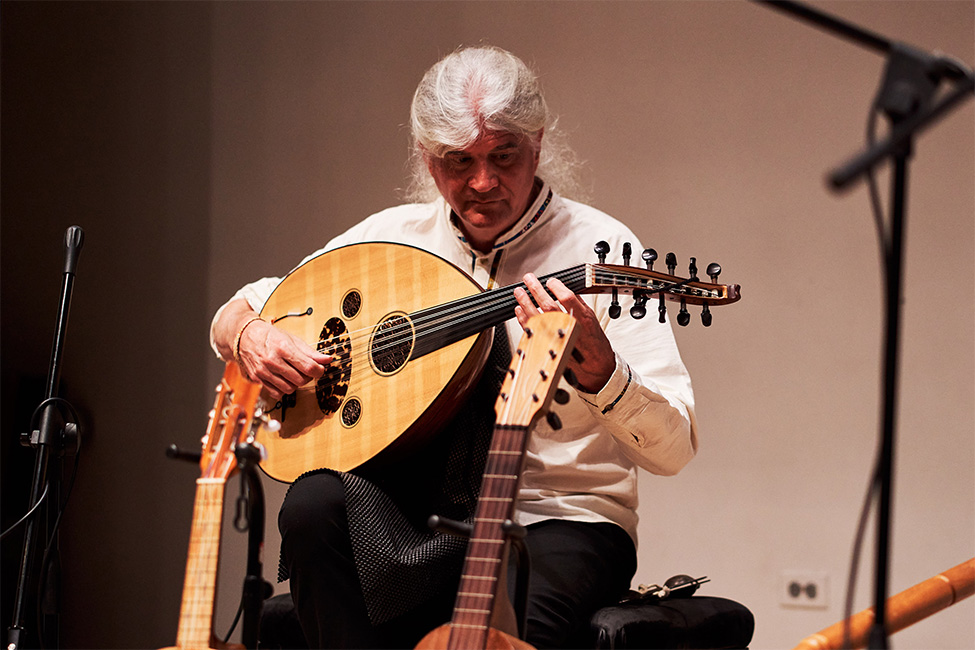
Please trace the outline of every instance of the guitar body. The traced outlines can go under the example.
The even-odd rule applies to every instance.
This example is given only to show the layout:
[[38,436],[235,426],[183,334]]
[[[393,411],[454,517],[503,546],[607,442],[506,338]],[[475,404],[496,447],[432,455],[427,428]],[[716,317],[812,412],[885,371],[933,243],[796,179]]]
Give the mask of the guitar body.
[[257,439],[267,448],[267,458],[260,464],[266,473],[277,480],[290,482],[308,470],[323,468],[348,471],[376,457],[378,463],[425,440],[457,411],[465,394],[477,382],[490,348],[490,333],[476,334],[418,357],[411,355],[410,341],[402,338],[383,342],[383,333],[410,326],[409,313],[482,292],[476,282],[457,268],[433,254],[409,246],[386,243],[364,243],[338,248],[308,261],[279,283],[261,310],[262,317],[337,359],[324,378],[286,398],[268,413],[282,423],[279,432],[262,431]]

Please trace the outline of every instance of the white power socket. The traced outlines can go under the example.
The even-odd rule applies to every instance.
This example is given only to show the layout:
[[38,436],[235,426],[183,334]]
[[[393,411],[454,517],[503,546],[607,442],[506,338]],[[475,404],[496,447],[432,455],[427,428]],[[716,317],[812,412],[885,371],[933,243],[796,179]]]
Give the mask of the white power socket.
[[785,607],[824,609],[829,606],[829,576],[826,572],[804,571],[784,571],[781,576],[779,590],[780,598],[780,604]]

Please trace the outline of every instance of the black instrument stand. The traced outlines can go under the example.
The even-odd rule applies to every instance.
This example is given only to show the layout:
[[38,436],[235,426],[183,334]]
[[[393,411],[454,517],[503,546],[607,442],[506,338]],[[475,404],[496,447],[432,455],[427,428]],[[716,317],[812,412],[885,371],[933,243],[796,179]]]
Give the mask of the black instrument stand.
[[[887,281],[886,292],[884,414],[875,488],[880,489],[875,573],[874,618],[869,637],[869,648],[876,649],[888,648],[886,604],[888,589],[891,507],[895,445],[895,425],[900,327],[900,301],[902,290],[903,244],[908,166],[914,136],[975,92],[975,75],[959,63],[946,57],[927,54],[907,45],[894,42],[797,2],[758,0],[774,9],[780,10],[885,54],[888,58],[883,81],[875,101],[875,107],[886,115],[891,127],[889,136],[829,175],[829,183],[836,190],[842,190],[890,157],[894,165],[891,181],[891,219],[889,237],[885,240],[884,261]],[[948,79],[956,86],[935,102],[936,91],[941,82]]]
[[[264,542],[265,516],[265,500],[258,468],[261,457],[260,448],[254,444],[244,443],[237,445],[235,453],[238,458],[242,484],[242,499],[246,501],[246,512],[248,539],[247,566],[242,595],[243,624],[242,629],[242,641],[244,646],[251,650],[257,650],[260,628],[260,618],[264,600],[269,597],[273,587],[263,579],[262,553]],[[242,515],[238,509],[238,518]]]
[[[65,236],[65,261],[55,334],[46,385],[45,398],[34,413],[40,413],[38,428],[22,436],[22,445],[35,447],[36,453],[28,511],[34,511],[40,504],[41,499],[48,499],[48,512],[57,513],[59,498],[59,475],[50,472],[52,461],[66,453],[72,452],[71,447],[79,442],[77,423],[66,423],[62,428],[57,414],[59,405],[69,405],[58,397],[60,382],[61,361],[77,262],[84,239],[83,230],[76,225],[67,229]],[[7,650],[18,650],[23,639],[25,600],[35,578],[32,574],[36,564],[34,553],[41,525],[37,518],[40,511],[30,513],[27,520],[11,626],[8,630]],[[49,627],[55,635],[58,629],[57,594],[53,594],[54,608],[47,620],[38,621],[39,631]],[[57,522],[55,519],[49,526],[48,535],[55,535]],[[51,565],[56,566],[56,549],[51,559]],[[42,566],[42,576],[47,568]],[[38,639],[39,647],[44,639]]]

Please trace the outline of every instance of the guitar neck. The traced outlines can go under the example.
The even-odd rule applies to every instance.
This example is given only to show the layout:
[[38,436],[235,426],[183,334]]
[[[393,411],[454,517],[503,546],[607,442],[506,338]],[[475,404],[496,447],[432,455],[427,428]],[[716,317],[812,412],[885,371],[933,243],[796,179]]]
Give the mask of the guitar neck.
[[504,564],[506,541],[502,525],[507,520],[513,519],[515,502],[529,427],[498,424],[494,430],[494,434],[486,465],[472,531],[451,623],[448,649],[483,648],[488,634],[497,591]]
[[[556,278],[577,294],[613,293],[614,297],[625,294],[640,295],[644,301],[652,296],[694,305],[719,305],[733,303],[740,299],[737,285],[722,285],[700,281],[696,276],[685,279],[659,272],[625,265],[593,264],[586,263],[539,277],[543,286],[549,278]],[[525,288],[524,283],[517,283],[411,313],[409,319],[415,331],[415,344],[410,357],[417,358],[500,324],[511,318],[516,302],[513,293],[517,287]]]
[[213,620],[225,485],[225,478],[199,478],[197,486],[186,571],[177,637],[177,648],[211,648]]
[[[525,288],[524,282],[510,285],[412,313],[411,318],[416,328],[416,343],[411,357],[417,358],[503,323],[513,317],[515,305],[514,290],[519,287]],[[544,284],[550,278],[557,278],[575,293],[584,293],[587,286],[587,264],[582,264],[538,278]]]

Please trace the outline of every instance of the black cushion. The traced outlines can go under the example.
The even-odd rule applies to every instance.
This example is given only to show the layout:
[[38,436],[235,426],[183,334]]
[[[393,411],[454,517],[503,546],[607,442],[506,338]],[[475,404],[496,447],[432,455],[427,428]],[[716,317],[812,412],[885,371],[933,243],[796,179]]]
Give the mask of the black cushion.
[[705,596],[695,596],[690,598],[650,599],[635,599],[601,609],[592,617],[590,625],[594,648],[605,649],[746,649],[754,633],[754,617],[746,607],[729,599]]

